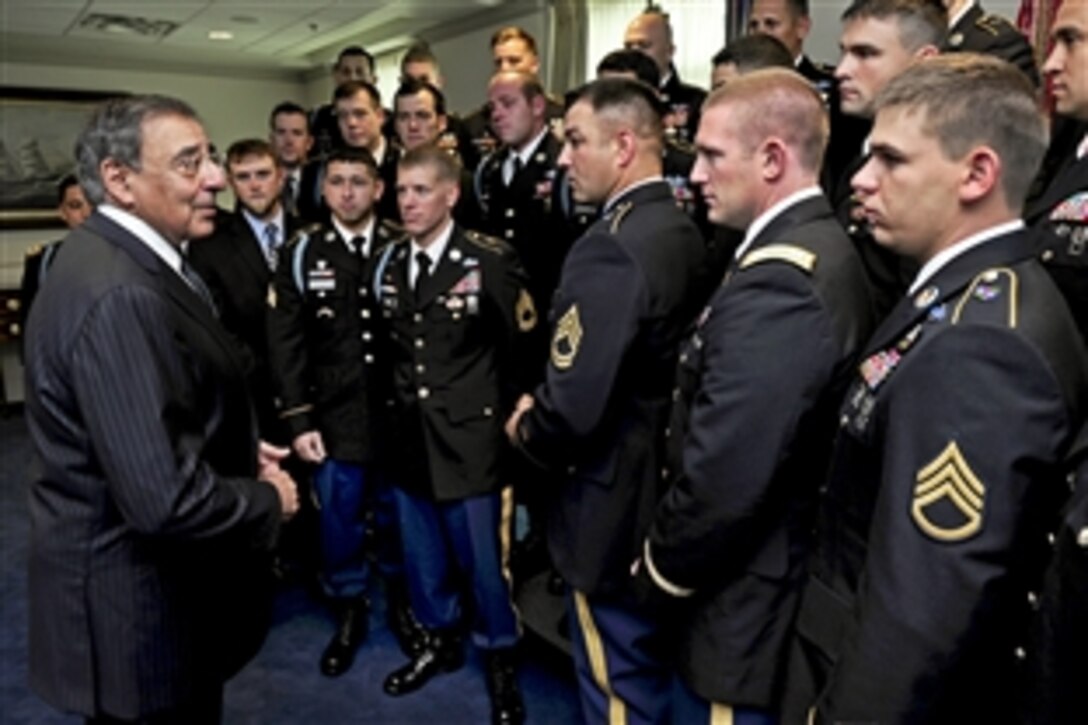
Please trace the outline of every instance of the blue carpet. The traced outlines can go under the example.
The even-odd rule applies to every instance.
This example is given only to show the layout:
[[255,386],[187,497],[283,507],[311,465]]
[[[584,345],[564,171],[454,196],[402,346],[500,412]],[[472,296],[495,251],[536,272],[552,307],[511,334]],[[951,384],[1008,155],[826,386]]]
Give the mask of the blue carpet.
[[[333,617],[301,588],[284,589],[277,598],[275,622],[262,651],[226,688],[224,709],[226,725],[324,725],[328,723],[442,723],[446,725],[489,723],[489,708],[479,655],[471,651],[465,669],[438,677],[419,692],[395,699],[383,694],[381,684],[387,673],[406,662],[385,624],[384,603],[376,596],[370,634],[350,671],[336,680],[323,677],[318,670],[318,659],[333,630]],[[20,413],[0,418],[0,723],[71,724],[82,720],[59,714],[31,693],[27,685],[26,658],[26,565],[28,530],[26,492],[31,473],[30,444]],[[530,723],[576,723],[579,717],[572,667],[568,659],[529,635],[522,641],[520,678]]]

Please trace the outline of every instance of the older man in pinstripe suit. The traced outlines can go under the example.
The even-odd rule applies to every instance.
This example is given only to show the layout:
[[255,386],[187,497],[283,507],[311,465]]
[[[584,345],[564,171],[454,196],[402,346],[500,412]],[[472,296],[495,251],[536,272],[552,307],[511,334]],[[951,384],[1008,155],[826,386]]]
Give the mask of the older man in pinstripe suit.
[[276,462],[285,453],[259,444],[241,367],[216,318],[207,288],[188,267],[181,250],[185,240],[211,232],[222,175],[199,119],[184,102],[148,95],[107,102],[94,116],[76,146],[82,186],[98,208],[61,251],[34,307],[27,346],[27,417],[40,469],[30,491],[30,671],[32,688],[54,706],[84,715],[92,723],[214,723],[220,720],[222,683],[256,651],[267,628],[266,560],[282,519],[298,509],[295,484]]

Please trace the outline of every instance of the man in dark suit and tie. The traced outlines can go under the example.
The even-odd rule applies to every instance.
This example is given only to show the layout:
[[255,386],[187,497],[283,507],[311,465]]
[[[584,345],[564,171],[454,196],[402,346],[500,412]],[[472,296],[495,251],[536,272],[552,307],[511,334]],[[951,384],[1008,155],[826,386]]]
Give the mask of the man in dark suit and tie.
[[296,103],[286,101],[277,105],[270,114],[270,126],[269,141],[275,152],[276,158],[283,171],[284,176],[281,201],[287,214],[298,216],[298,198],[301,187],[301,172],[314,142],[309,123],[309,117],[305,110]]
[[189,243],[188,258],[212,293],[222,325],[239,341],[262,437],[281,445],[289,444],[289,437],[279,418],[269,371],[266,325],[266,297],[280,248],[296,229],[296,220],[284,212],[280,197],[283,181],[283,170],[277,162],[272,146],[260,139],[246,139],[232,144],[227,151],[226,163],[227,179],[237,199],[237,209],[231,213],[220,212],[214,233]]
[[287,452],[259,443],[239,359],[217,323],[209,293],[180,252],[185,240],[211,232],[223,176],[199,119],[185,102],[159,96],[135,96],[108,102],[93,115],[77,146],[80,181],[98,211],[70,235],[35,303],[27,346],[27,419],[40,468],[30,492],[29,670],[32,688],[54,706],[86,716],[91,723],[217,723],[220,719],[223,683],[251,657],[265,635],[269,603],[267,561],[282,519],[297,509],[295,484],[276,462]]

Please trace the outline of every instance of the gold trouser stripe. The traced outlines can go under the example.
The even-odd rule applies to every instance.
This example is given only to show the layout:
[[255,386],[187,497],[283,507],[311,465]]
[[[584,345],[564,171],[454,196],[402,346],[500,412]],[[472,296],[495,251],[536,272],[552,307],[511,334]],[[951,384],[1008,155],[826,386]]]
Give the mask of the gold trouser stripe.
[[500,570],[507,585],[511,606],[516,616],[519,634],[521,630],[521,616],[513,597],[513,583],[510,562],[512,543],[513,521],[515,509],[514,491],[512,486],[505,486],[500,493],[501,504],[499,525],[500,563]]
[[734,716],[732,707],[720,703],[710,702],[710,716],[709,721],[710,725],[734,725]]
[[609,682],[605,650],[588,604],[584,594],[574,589],[573,593],[578,619],[593,677],[597,685],[608,698],[608,721],[610,725],[626,725],[626,704],[612,690]]

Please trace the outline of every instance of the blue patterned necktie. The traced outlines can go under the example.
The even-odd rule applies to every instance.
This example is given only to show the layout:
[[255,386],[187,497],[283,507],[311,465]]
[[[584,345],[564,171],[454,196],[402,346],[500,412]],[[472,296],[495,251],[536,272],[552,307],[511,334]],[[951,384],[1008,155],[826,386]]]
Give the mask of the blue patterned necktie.
[[265,240],[265,252],[266,260],[271,271],[275,271],[278,263],[278,251],[280,246],[279,231],[278,226],[274,223],[270,223],[265,226],[264,232]]

